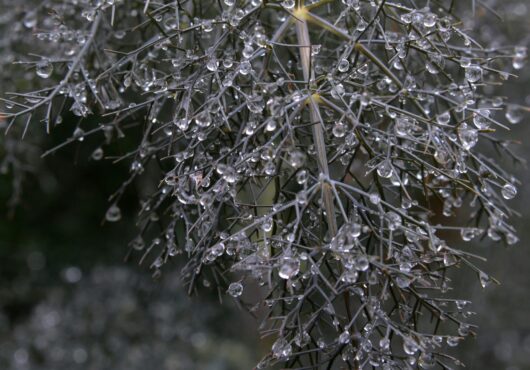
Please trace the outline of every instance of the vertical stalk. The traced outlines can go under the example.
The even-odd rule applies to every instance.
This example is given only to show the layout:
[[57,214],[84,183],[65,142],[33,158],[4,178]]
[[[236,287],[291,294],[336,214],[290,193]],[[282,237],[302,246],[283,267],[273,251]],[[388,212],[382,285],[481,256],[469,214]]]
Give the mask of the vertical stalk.
[[[306,16],[307,11],[303,4],[300,0],[299,6],[295,12],[296,20],[296,29],[303,72],[304,79],[310,84],[315,78],[314,70],[311,63],[311,44],[308,26],[307,27]],[[316,149],[318,166],[320,172],[325,178],[329,178],[329,170],[323,130],[323,121],[320,113],[319,100],[312,95],[309,99],[310,118],[312,125],[312,132],[314,144]],[[327,217],[329,230],[331,238],[337,234],[337,226],[335,216],[335,206],[333,200],[333,196],[331,187],[329,183],[325,182],[322,185],[323,199]]]
[[[323,126],[323,120],[321,115],[319,106],[321,99],[316,94],[312,94],[309,99],[310,118],[312,125],[312,133],[317,155],[317,159],[320,175],[324,175],[326,181],[321,181],[324,206],[326,211],[329,233],[332,238],[337,234],[337,225],[335,215],[335,207],[331,184],[329,182],[329,169],[324,137]],[[299,6],[295,12],[296,20],[296,28],[304,79],[310,84],[315,80],[315,76],[311,61],[311,42],[306,19],[309,12],[304,6],[304,0],[299,0]],[[344,303],[348,319],[351,320],[350,299],[348,292],[343,292]]]

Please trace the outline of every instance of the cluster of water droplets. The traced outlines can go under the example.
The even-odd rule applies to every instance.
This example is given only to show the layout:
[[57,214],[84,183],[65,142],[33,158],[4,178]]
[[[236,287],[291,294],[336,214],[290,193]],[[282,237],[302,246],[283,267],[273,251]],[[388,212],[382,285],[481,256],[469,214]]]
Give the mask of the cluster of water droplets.
[[[495,130],[524,120],[524,109],[489,94],[489,86],[503,81],[528,58],[524,47],[494,51],[480,46],[460,28],[460,19],[442,8],[415,8],[391,2],[343,0],[331,6],[317,0],[298,10],[296,1],[222,1],[207,8],[192,0],[187,5],[109,1],[64,3],[60,13],[78,18],[78,28],[31,12],[22,21],[28,30],[42,24],[37,37],[51,52],[29,62],[40,83],[57,86],[8,100],[12,119],[42,112],[50,128],[60,123],[66,110],[76,123],[69,141],[88,146],[88,134],[100,135],[104,140],[90,151],[92,161],[102,160],[116,148],[128,148],[116,160],[129,164],[129,178],[113,197],[104,219],[112,223],[123,219],[119,201],[127,186],[139,179],[143,185],[138,224],[141,232],[130,241],[131,254],[150,267],[157,278],[170,260],[179,256],[187,262],[181,273],[191,289],[198,284],[210,289],[224,284],[223,292],[259,313],[267,311],[262,331],[278,337],[260,367],[279,362],[308,364],[317,350],[327,362],[337,358],[351,366],[412,367],[432,368],[438,362],[449,368],[451,361],[439,354],[473,332],[467,311],[456,309],[446,294],[451,288],[445,270],[455,266],[472,266],[483,286],[495,281],[471,262],[475,253],[440,238],[450,232],[467,242],[485,234],[490,240],[514,244],[518,239],[509,221],[512,211],[507,201],[517,196],[518,181],[490,158],[476,150],[486,142],[505,152],[510,149],[492,135]],[[256,302],[246,302],[248,281],[256,282],[267,298]],[[446,325],[451,335],[432,335],[436,331],[420,318],[428,316]],[[449,222],[457,215],[465,220],[457,228]],[[441,220],[433,218],[439,208]],[[422,330],[414,328],[420,319]]]

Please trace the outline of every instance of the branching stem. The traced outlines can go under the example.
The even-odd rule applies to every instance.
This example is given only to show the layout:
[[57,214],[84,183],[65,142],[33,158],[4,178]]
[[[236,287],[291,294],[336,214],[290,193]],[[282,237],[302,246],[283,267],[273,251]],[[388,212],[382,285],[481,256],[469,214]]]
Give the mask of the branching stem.
[[[311,96],[308,100],[313,139],[317,154],[318,166],[321,175],[325,178],[329,178],[329,170],[323,128],[323,121],[320,113],[319,100],[315,96]],[[308,12],[305,8],[301,7],[296,10],[297,19],[296,24],[296,28],[304,79],[310,84],[315,78],[314,70],[311,61],[311,44],[308,26],[304,15]],[[322,184],[323,199],[327,217],[330,236],[335,236],[337,232],[337,226],[335,216],[335,208],[331,186],[326,183]]]

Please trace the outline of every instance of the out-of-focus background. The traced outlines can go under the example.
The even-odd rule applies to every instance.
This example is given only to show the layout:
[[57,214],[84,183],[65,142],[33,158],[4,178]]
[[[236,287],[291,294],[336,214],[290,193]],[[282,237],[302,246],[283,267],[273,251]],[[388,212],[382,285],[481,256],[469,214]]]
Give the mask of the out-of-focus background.
[[[271,345],[259,340],[253,320],[228,299],[220,306],[216,291],[206,284],[200,296],[188,297],[179,283],[177,272],[167,272],[156,282],[136,260],[125,261],[128,240],[134,237],[134,214],[138,201],[132,193],[125,195],[122,221],[111,225],[101,223],[108,205],[107,198],[121,183],[128,170],[91,161],[87,142],[70,146],[45,159],[40,159],[41,149],[55,147],[64,137],[59,128],[54,135],[20,143],[2,142],[25,152],[31,174],[25,181],[22,194],[16,194],[18,175],[0,175],[0,369],[68,370],[73,369],[115,370],[154,369],[250,369]],[[469,338],[459,347],[457,355],[471,369],[494,369],[519,370],[530,369],[530,226],[530,175],[525,167],[515,166],[514,171],[521,182],[515,207],[522,215],[516,222],[521,242],[508,248],[483,240],[476,240],[475,252],[488,258],[485,269],[501,282],[500,286],[491,285],[483,289],[474,275],[463,270],[456,276],[454,296],[472,300],[473,322],[479,326],[477,339]],[[492,27],[485,21],[475,33],[487,41],[494,29],[502,28],[507,36],[496,43],[529,45],[530,21],[530,2],[507,2],[504,9],[505,23]],[[530,106],[530,68],[525,68],[504,89],[504,94],[517,104]],[[530,119],[528,115],[502,136],[521,142],[514,149],[523,158],[530,158]],[[2,86],[14,86],[10,73],[5,70],[0,72],[0,91],[4,92]],[[12,199],[20,199],[15,209],[11,205]]]
[[[523,370],[530,369],[530,269],[528,265],[530,261],[530,174],[527,166],[514,166],[512,161],[504,161],[504,166],[511,169],[520,182],[518,195],[513,204],[514,209],[522,215],[513,221],[519,233],[520,242],[508,248],[494,243],[487,238],[476,240],[473,247],[476,253],[488,258],[483,265],[489,273],[500,281],[500,285],[491,285],[484,289],[478,283],[475,275],[462,272],[455,281],[457,288],[455,293],[473,301],[470,310],[476,313],[471,320],[479,326],[477,338],[469,338],[459,347],[457,355],[466,365],[467,369],[489,369]],[[504,21],[493,18],[474,29],[474,33],[484,41],[497,40],[496,45],[500,47],[513,44],[530,47],[530,1],[507,1],[497,3],[496,9],[501,11]],[[499,130],[497,135],[515,141],[513,149],[525,161],[530,161],[530,114],[522,114],[520,122],[510,126],[510,131]],[[516,71],[519,77],[508,81],[501,91],[509,101],[526,107],[530,107],[530,67],[528,62],[523,70]],[[497,33],[491,33],[495,28],[506,35],[500,39]],[[495,156],[493,149],[488,155]]]

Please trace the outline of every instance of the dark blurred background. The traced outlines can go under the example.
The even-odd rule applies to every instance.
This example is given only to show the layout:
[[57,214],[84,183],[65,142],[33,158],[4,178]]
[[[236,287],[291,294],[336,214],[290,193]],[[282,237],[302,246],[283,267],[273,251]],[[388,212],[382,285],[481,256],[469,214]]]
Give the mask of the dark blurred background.
[[[123,218],[119,223],[103,224],[104,214],[108,206],[107,197],[118,188],[128,169],[89,160],[94,147],[90,141],[69,146],[44,159],[40,159],[41,148],[52,148],[71,133],[59,129],[51,137],[43,136],[17,144],[4,141],[3,145],[23,145],[15,150],[27,151],[31,171],[24,181],[22,194],[16,194],[18,176],[9,173],[0,176],[0,369],[117,369],[250,369],[271,345],[259,341],[254,321],[228,299],[220,307],[216,292],[206,286],[200,297],[188,297],[179,283],[177,271],[166,271],[160,280],[153,280],[146,266],[138,266],[135,259],[124,262],[128,241],[135,236],[134,217],[139,202],[133,190],[121,201]],[[530,238],[530,176],[526,167],[507,162],[521,182],[515,207],[522,215],[515,221],[521,241],[510,248],[495,244],[486,239],[475,241],[474,252],[488,258],[484,268],[502,283],[482,289],[475,275],[461,269],[455,277],[454,297],[473,300],[470,310],[476,313],[471,320],[479,326],[477,339],[469,338],[459,347],[457,355],[471,369],[495,369],[518,370],[530,369]],[[487,22],[476,31],[486,42],[496,28],[506,33],[505,44],[529,45],[530,1],[507,2],[503,10],[506,21],[493,27]],[[530,106],[530,70],[526,68],[504,88],[504,94],[517,105]],[[514,150],[523,158],[530,158],[530,118],[527,114],[522,121],[499,135],[518,141]],[[1,74],[4,87],[8,85],[9,75]],[[19,197],[19,203],[13,208],[10,201]],[[492,16],[491,22],[501,22]]]
[[[27,175],[19,203],[13,211],[7,203],[13,192],[12,176],[1,176],[0,181],[1,211],[0,236],[0,369],[40,369],[45,370],[92,369],[96,370],[111,369],[210,369],[214,370],[249,369],[255,365],[260,349],[253,321],[229,301],[220,306],[215,291],[206,287],[200,296],[189,297],[180,284],[177,271],[167,270],[160,279],[153,279],[146,264],[138,267],[138,257],[125,261],[129,241],[135,237],[134,217],[139,201],[130,193],[121,201],[123,217],[121,221],[113,224],[103,224],[108,197],[120,184],[127,171],[89,161],[91,142],[67,148],[44,160],[35,173]],[[59,133],[44,140],[45,147],[52,147],[65,138]]]

